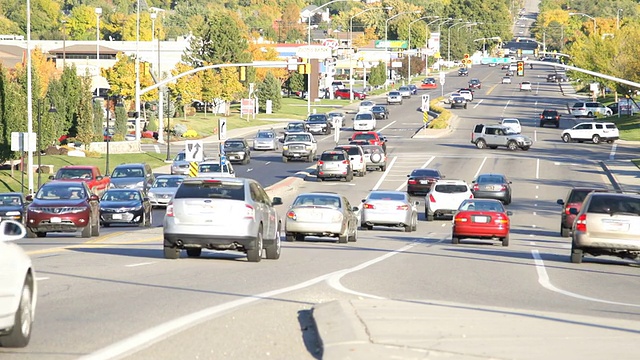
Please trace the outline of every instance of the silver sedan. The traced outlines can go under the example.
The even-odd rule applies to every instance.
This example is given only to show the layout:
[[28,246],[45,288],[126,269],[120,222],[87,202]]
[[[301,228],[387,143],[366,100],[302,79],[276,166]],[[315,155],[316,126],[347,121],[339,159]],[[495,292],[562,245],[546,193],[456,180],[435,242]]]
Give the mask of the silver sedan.
[[405,232],[417,231],[417,219],[418,213],[417,206],[420,202],[411,202],[407,193],[399,191],[385,191],[375,190],[370,192],[366,199],[362,200],[363,204],[361,212],[361,223],[364,229],[372,230],[374,226],[399,227],[403,228]]
[[158,175],[154,183],[147,193],[151,204],[153,207],[160,206],[166,207],[175,194],[178,188],[183,181],[185,177],[184,175]]
[[272,129],[268,130],[262,130],[258,131],[253,139],[253,150],[278,150],[278,141],[276,132]]
[[354,212],[359,209],[356,207],[352,207],[346,197],[337,193],[323,192],[316,193],[305,193],[298,195],[289,209],[286,214],[285,225],[286,237],[288,241],[299,241],[304,240],[306,236],[331,237],[338,237],[338,243],[357,242],[358,220]]

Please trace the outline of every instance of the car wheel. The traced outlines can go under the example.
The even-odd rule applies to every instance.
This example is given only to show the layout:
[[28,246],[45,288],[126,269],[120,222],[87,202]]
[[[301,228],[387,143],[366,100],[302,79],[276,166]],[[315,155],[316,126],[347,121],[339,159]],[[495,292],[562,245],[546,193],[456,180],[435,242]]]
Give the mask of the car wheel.
[[503,247],[505,247],[509,245],[509,236],[507,233],[507,236],[503,237],[501,241]]
[[81,233],[82,238],[90,238],[92,233],[92,229],[93,225],[91,221],[89,221],[86,226],[82,229],[82,235]]
[[150,209],[147,219],[147,222],[146,227],[152,227],[153,223],[153,211]]
[[608,145],[609,144],[613,144],[614,142],[614,140],[607,140]]
[[591,118],[592,116],[593,118],[593,113],[592,112],[588,112],[587,117]]
[[305,235],[301,234],[295,234],[295,241],[303,241],[305,239]]
[[426,215],[426,220],[429,221],[434,221],[434,214],[429,214],[426,212],[425,211]]
[[351,182],[353,179],[353,175],[352,173],[348,173],[345,179],[346,179],[347,182]]
[[512,140],[507,143],[507,148],[512,151],[516,151],[518,148],[517,142]]
[[490,149],[496,149],[499,147],[495,146],[489,146]]
[[255,241],[254,248],[247,251],[247,258],[249,262],[260,262],[262,258],[263,252],[263,228],[260,224],[258,231]]
[[324,178],[319,176],[317,176],[317,181],[322,182],[324,181]]
[[354,232],[351,235],[348,240],[350,242],[357,242],[358,232],[358,226],[355,226]]
[[27,346],[30,340],[33,319],[32,308],[32,292],[31,284],[32,282],[31,275],[28,274],[22,289],[19,305],[14,318],[14,326],[7,335],[0,336],[0,346],[11,348],[22,348]]
[[382,165],[381,167],[380,165],[380,170],[384,172],[385,170],[386,172],[386,165]]
[[31,228],[27,227],[26,228],[26,232],[27,238],[34,238],[38,237],[36,233]]
[[291,233],[286,233],[285,238],[286,241],[290,242],[294,242],[296,241],[296,237],[295,234]]
[[180,249],[176,247],[171,247],[165,246],[164,249],[164,258],[167,259],[178,259],[180,255]]
[[599,144],[601,141],[600,136],[596,134],[594,134],[592,138],[592,142],[595,144]]
[[452,234],[452,244],[455,244],[456,245],[460,243],[460,238],[456,236],[454,235],[456,234]]
[[244,165],[249,164],[250,160],[251,159],[247,156],[244,156],[246,157],[242,160],[241,164]]
[[187,248],[186,250],[188,257],[200,257],[202,252],[202,249],[200,248]]
[[573,263],[578,264],[582,263],[583,257],[583,251],[582,249],[574,248],[576,247],[572,244],[571,254],[570,257],[570,261]]
[[282,162],[285,163],[289,162],[288,161],[288,158],[285,156],[282,157]]
[[405,233],[406,232],[411,232],[412,230],[412,225],[410,224],[409,225],[405,225],[403,228]]
[[539,122],[539,127],[541,127],[542,128],[544,124],[543,122]]
[[563,142],[567,143],[571,142],[571,136],[568,134],[564,134],[562,137]]
[[412,228],[411,226],[412,231],[417,231],[417,215],[413,217],[412,222]]
[[531,148],[528,146],[523,146],[521,149],[524,151],[527,151]]
[[349,228],[348,223],[345,229],[344,234],[339,235],[338,238],[338,243],[347,243],[349,239]]
[[95,223],[95,224],[92,225],[91,234],[91,236],[97,237],[101,234],[100,233],[99,219],[97,219]]
[[482,149],[486,148],[486,144],[485,140],[481,139],[480,139],[476,141],[476,146],[478,149]]
[[561,232],[560,230],[561,237],[569,237],[570,235],[570,229],[565,227],[561,225]]

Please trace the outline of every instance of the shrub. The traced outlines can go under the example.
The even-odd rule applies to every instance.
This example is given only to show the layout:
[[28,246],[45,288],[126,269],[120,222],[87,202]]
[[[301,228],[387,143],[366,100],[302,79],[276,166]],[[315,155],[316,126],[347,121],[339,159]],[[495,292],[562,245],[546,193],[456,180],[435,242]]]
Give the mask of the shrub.
[[198,133],[194,130],[190,129],[191,130],[188,130],[182,134],[182,137],[187,138],[193,138],[198,137]]
[[187,129],[186,125],[180,124],[176,124],[178,125],[175,125],[172,131],[174,135],[179,136],[179,137],[183,135],[187,130]]
[[432,129],[444,129],[448,127],[451,116],[451,112],[440,106],[439,104],[442,100],[442,98],[437,98],[432,100],[430,104],[430,109],[435,112],[439,114],[437,118],[434,119],[430,122],[428,127]]

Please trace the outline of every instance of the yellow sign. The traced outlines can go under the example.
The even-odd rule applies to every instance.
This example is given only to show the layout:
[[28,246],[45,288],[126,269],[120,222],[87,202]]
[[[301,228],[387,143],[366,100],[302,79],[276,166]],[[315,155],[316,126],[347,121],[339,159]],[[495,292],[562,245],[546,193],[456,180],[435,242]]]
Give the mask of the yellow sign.
[[428,113],[429,112],[425,111],[423,113],[423,121],[425,124],[429,122]]
[[198,163],[196,162],[190,162],[189,165],[189,176],[192,177],[197,177],[198,175]]
[[441,56],[440,52],[436,52],[433,56],[434,58],[439,59]]

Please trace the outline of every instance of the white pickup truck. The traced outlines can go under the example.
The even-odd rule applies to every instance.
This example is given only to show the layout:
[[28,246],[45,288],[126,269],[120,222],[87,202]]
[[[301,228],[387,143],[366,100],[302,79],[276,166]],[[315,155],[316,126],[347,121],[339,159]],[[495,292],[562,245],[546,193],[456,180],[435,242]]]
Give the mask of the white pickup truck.
[[302,132],[300,133],[287,133],[285,136],[283,146],[282,159],[285,163],[292,159],[303,159],[310,163],[315,160],[317,152],[317,142],[311,133]]

